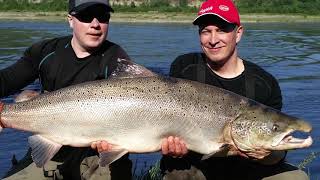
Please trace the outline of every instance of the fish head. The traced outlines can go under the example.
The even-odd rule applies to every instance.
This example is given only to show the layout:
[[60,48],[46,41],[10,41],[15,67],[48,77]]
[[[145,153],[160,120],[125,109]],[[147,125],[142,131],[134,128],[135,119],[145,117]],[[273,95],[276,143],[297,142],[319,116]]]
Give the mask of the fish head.
[[256,149],[273,150],[285,150],[301,148],[305,148],[311,146],[312,142],[312,138],[310,136],[305,139],[301,139],[293,137],[292,133],[296,131],[306,132],[310,132],[312,130],[312,126],[304,120],[287,115],[281,112],[266,106],[258,105],[253,106],[249,106],[248,108],[243,108],[235,120],[231,122],[231,126],[230,133],[233,141],[235,145],[239,150],[248,152],[258,150]]

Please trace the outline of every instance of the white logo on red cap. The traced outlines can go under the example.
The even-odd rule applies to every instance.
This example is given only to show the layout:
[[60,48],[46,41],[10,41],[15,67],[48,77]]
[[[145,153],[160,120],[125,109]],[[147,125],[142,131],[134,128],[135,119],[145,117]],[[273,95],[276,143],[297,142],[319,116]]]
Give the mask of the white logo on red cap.
[[204,9],[201,9],[199,13],[200,14],[206,13],[207,11],[211,11],[213,8],[213,6],[211,6]]
[[220,10],[225,11],[229,11],[229,7],[225,5],[220,5],[219,8]]

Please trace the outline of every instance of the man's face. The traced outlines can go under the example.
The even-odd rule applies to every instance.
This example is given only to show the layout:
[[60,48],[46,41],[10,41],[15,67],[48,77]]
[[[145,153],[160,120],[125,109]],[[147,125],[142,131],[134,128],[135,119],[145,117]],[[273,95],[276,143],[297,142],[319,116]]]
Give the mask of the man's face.
[[243,30],[242,26],[237,27],[233,24],[228,23],[222,20],[216,20],[218,21],[208,22],[203,24],[199,26],[200,43],[203,51],[206,55],[210,61],[217,63],[226,63],[234,54],[236,57],[236,51],[235,51],[237,43],[240,41],[242,34]]
[[90,51],[91,50],[98,47],[103,43],[106,38],[108,33],[108,29],[110,14],[103,5],[95,5],[97,6],[92,6],[77,14],[73,16],[69,15],[68,17],[70,26],[73,30],[73,40],[77,47],[82,48],[82,50]]

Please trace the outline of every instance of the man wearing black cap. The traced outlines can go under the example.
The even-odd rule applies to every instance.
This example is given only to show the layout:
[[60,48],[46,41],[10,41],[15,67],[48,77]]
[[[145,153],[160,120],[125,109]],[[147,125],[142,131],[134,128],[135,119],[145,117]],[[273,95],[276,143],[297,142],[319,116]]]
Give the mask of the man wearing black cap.
[[[170,76],[179,78],[183,78],[217,86],[250,98],[261,103],[281,111],[282,101],[281,91],[277,81],[273,76],[255,64],[242,59],[238,56],[236,47],[240,40],[243,33],[243,27],[240,22],[240,18],[237,9],[231,0],[208,0],[203,3],[193,24],[199,26],[200,45],[202,49],[203,53],[191,53],[178,56],[172,64],[170,71]],[[286,152],[281,151],[276,152],[257,152],[254,154],[247,155],[243,152],[238,152],[239,156],[219,158],[213,157],[207,160],[201,161],[201,155],[193,152],[189,152],[182,158],[175,158],[165,155],[161,160],[160,167],[165,179],[215,179],[220,180],[231,179],[256,180],[260,179],[269,180],[297,179],[301,180],[308,179],[307,175],[301,170],[284,162]],[[177,154],[176,149],[168,149],[170,155]],[[180,156],[182,151],[187,151],[179,149],[178,151]],[[171,147],[174,147],[175,143],[171,143]]]
[[[23,57],[14,64],[0,71],[0,97],[7,96],[16,92],[39,78],[43,91],[53,91],[71,85],[94,80],[107,78],[116,66],[116,61],[118,58],[125,59],[130,59],[125,51],[118,45],[107,40],[110,12],[113,12],[108,0],[69,0],[69,7],[68,22],[73,31],[72,36],[61,37],[42,41],[34,44],[26,50]],[[18,164],[13,166],[6,176],[6,179],[80,179],[100,179],[98,178],[110,179],[110,174],[109,167],[99,167],[97,153],[94,149],[98,149],[106,145],[106,143],[93,143],[92,148],[76,148],[64,146],[44,168],[37,168],[31,159],[30,150],[27,154]],[[131,179],[131,162],[127,155],[110,165],[111,173],[114,179]]]

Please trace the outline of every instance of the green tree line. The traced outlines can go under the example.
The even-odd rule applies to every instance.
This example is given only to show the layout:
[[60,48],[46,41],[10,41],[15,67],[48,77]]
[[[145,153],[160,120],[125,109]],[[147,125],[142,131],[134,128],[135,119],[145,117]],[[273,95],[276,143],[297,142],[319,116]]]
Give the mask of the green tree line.
[[[320,15],[320,0],[235,0],[236,4],[239,9],[240,13],[263,13],[286,14],[295,14],[316,15]],[[179,6],[170,6],[170,0],[150,0],[149,3],[143,3],[139,6],[132,2],[124,5],[114,5],[113,8],[118,12],[146,12],[150,11],[167,12],[189,12],[196,13],[198,8],[199,7],[191,7],[187,5],[187,0],[179,0]],[[68,4],[66,0],[44,0],[40,3],[31,3],[27,0],[2,0],[0,3],[0,11],[67,11]]]
[[297,14],[318,15],[320,14],[320,0],[238,0],[236,4],[239,8],[240,13],[269,13],[288,14],[293,14],[293,13]]

